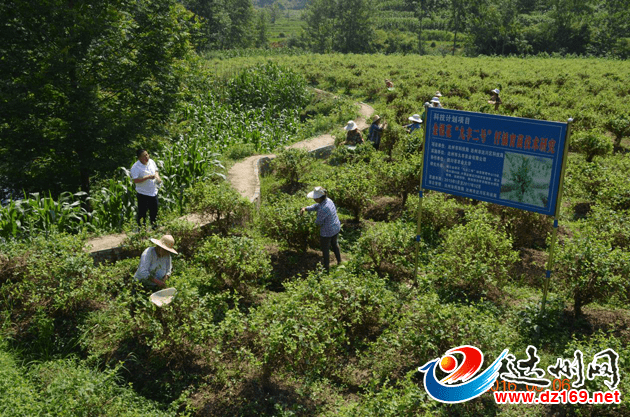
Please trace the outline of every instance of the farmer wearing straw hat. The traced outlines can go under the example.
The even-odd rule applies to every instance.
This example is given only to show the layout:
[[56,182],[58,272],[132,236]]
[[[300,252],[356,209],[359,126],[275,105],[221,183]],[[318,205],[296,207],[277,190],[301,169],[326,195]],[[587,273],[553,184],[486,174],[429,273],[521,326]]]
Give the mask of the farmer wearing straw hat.
[[419,114],[415,114],[408,118],[412,123],[407,125],[402,126],[406,128],[408,133],[413,133],[416,129],[420,129],[421,127],[422,119],[421,119]]
[[495,112],[499,107],[502,102],[501,98],[499,96],[500,90],[496,88],[492,90],[491,91],[491,97],[489,101],[488,102],[489,104],[493,104],[495,108]]
[[351,119],[344,128],[347,132],[345,145],[355,146],[359,144],[364,143],[364,140],[361,133],[358,128],[358,125]]
[[162,184],[158,169],[154,161],[149,156],[148,152],[143,149],[137,150],[137,160],[131,168],[130,174],[136,188],[138,205],[136,220],[139,228],[143,219],[146,222],[146,216],[148,210],[151,226],[155,229],[158,210],[158,186]]
[[142,282],[150,287],[158,286],[159,287],[165,287],[166,280],[170,277],[172,270],[171,258],[170,253],[177,254],[174,248],[174,238],[170,235],[163,235],[160,240],[154,239],[150,239],[156,246],[145,249],[141,256],[139,266],[135,274],[135,279]]
[[442,93],[441,95],[440,91],[436,91],[436,94],[435,92],[434,96],[439,98],[442,97]]
[[380,123],[381,119],[379,115],[373,115],[373,121],[369,129],[369,133],[368,138],[377,151],[379,148],[382,134],[384,130],[387,126],[387,122]]
[[321,187],[315,187],[314,190],[308,193],[306,197],[314,199],[316,203],[310,206],[301,208],[300,215],[307,211],[316,211],[317,215],[315,223],[320,227],[320,242],[324,260],[324,267],[328,272],[330,267],[329,253],[331,245],[338,265],[342,261],[338,244],[338,236],[341,226],[337,213],[336,207],[333,201],[327,197],[326,190]]

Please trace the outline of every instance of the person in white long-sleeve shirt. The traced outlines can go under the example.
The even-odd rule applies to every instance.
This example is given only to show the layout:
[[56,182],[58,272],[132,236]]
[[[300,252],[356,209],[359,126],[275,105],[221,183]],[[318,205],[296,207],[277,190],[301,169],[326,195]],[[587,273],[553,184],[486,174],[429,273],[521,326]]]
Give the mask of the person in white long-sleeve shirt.
[[144,283],[150,287],[152,286],[165,287],[166,281],[170,276],[172,271],[171,253],[177,254],[174,248],[174,238],[170,235],[164,235],[160,240],[154,239],[149,239],[157,246],[146,248],[141,256],[139,266],[135,274],[135,279]]

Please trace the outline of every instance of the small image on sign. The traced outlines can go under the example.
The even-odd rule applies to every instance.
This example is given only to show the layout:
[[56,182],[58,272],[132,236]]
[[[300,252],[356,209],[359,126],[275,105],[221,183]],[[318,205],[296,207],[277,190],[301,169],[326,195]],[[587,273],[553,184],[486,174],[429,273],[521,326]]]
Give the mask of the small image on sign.
[[550,190],[553,161],[551,158],[545,158],[529,155],[505,152],[500,195],[500,199],[547,208],[549,203],[548,199]]

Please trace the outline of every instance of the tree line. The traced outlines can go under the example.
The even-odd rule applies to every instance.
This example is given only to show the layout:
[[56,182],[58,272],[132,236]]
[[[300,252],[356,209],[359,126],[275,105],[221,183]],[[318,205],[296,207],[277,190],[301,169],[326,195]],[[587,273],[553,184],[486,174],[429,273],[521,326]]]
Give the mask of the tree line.
[[376,30],[385,11],[412,12],[417,22],[408,22],[409,30],[417,37],[416,52],[425,53],[426,30],[438,27],[453,33],[453,51],[459,39],[464,42],[467,53],[473,55],[496,55],[553,53],[619,57],[625,59],[630,55],[630,0],[405,0],[380,2],[375,0],[311,0],[305,11],[306,28],[300,42],[317,52],[378,52],[378,46],[375,42]]
[[[22,192],[49,191],[57,195],[64,191],[89,191],[94,177],[106,178],[119,166],[128,164],[134,147],[154,143],[156,138],[165,137],[167,121],[184,96],[181,90],[187,71],[186,62],[196,51],[265,46],[267,25],[277,15],[279,2],[264,11],[256,10],[250,0],[32,0],[0,3],[0,185],[0,194],[17,196]],[[454,49],[461,38],[469,54],[535,54],[540,52],[582,54],[625,58],[630,56],[630,0],[390,0],[383,2],[372,0],[311,0],[304,11],[305,29],[303,34],[293,38],[293,44],[315,52],[365,53],[379,51],[374,33],[385,10],[416,17],[409,33],[416,41],[415,52],[424,52],[427,29],[440,27],[453,33]]]

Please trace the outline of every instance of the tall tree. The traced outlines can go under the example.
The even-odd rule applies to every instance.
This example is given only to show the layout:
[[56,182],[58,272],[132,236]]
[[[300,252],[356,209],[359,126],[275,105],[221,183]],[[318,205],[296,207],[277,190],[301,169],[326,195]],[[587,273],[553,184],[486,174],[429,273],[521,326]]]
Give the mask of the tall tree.
[[447,0],[405,0],[405,4],[406,10],[414,12],[415,15],[419,22],[417,35],[418,37],[418,52],[421,54],[425,53],[425,48],[423,38],[424,21],[429,20],[434,16],[435,12],[444,8],[448,5]]
[[333,45],[333,36],[334,38],[333,28],[336,15],[335,0],[313,0],[305,10],[304,19],[306,23],[306,35],[314,52],[323,53],[332,51]]
[[375,34],[372,23],[372,5],[369,0],[337,0],[336,11],[336,16],[334,28],[334,44],[335,50],[344,53],[362,53],[370,51]]
[[131,146],[141,138],[159,133],[176,101],[179,88],[178,62],[190,51],[188,39],[188,13],[174,0],[32,0],[0,3],[0,133],[0,176],[5,178],[9,189],[30,191],[47,190],[55,192],[80,188],[89,192],[91,176],[98,172],[110,172],[132,158]]

